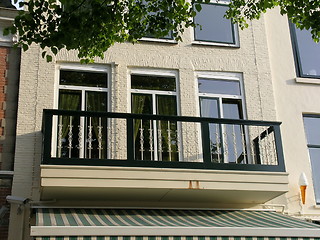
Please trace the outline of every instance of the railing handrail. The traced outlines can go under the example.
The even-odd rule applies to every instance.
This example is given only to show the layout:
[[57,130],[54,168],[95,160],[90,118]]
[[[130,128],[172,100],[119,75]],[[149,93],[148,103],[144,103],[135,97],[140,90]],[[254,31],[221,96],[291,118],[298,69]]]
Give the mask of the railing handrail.
[[184,116],[173,116],[163,115],[141,114],[126,113],[114,112],[98,112],[82,111],[66,110],[48,109],[44,109],[44,115],[64,115],[69,116],[71,115],[76,116],[99,117],[99,116],[103,117],[129,119],[157,120],[166,120],[186,122],[203,122],[221,124],[231,124],[244,125],[267,126],[280,126],[282,122],[273,121],[247,120],[239,119],[217,118],[202,117]]

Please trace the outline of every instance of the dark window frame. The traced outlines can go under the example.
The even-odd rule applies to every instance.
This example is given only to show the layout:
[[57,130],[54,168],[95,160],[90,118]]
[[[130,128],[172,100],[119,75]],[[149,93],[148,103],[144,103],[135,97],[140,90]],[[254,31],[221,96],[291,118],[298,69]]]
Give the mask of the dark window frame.
[[[193,28],[193,40],[197,42],[206,43],[217,44],[217,46],[224,46],[239,47],[240,43],[239,42],[239,34],[236,38],[236,34],[238,34],[238,31],[234,30],[237,28],[237,24],[232,23],[232,21],[230,20],[232,35],[233,42],[226,42],[209,40],[205,40],[197,39],[196,36],[196,28]],[[208,3],[201,3],[201,5],[211,5],[224,6],[228,6],[228,4],[216,2],[212,2]],[[195,17],[193,19],[195,22]]]
[[[295,66],[296,72],[297,77],[313,79],[320,79],[320,73],[317,75],[309,75],[303,74],[302,65],[298,43],[298,41],[296,33],[296,29],[295,25],[291,22],[289,20],[289,26],[292,44],[294,58],[295,62]],[[319,43],[319,47],[320,49],[320,45]]]

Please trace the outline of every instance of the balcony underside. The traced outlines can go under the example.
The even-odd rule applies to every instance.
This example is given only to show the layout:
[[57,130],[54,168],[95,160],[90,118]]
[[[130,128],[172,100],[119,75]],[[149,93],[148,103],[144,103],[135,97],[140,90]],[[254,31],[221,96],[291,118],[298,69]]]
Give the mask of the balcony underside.
[[264,203],[286,192],[288,182],[287,173],[273,172],[218,170],[198,170],[176,169],[137,168],[123,167],[108,167],[41,165],[41,185],[42,189],[41,200],[49,200],[53,199],[67,201],[80,201],[81,203],[92,202],[100,202],[100,204],[113,203],[121,205],[128,203],[133,206],[150,202],[161,204],[169,203],[173,207],[175,202],[180,207],[182,202],[186,207],[196,203],[203,203],[203,206],[207,206],[219,204],[252,204],[252,205]]

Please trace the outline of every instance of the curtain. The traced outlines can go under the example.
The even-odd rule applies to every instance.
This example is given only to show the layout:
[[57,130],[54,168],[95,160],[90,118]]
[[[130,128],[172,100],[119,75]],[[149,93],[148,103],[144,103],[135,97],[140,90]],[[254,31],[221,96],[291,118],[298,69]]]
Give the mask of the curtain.
[[[145,103],[147,98],[150,98],[150,95],[134,94],[132,94],[132,113],[137,114],[143,114],[145,113],[144,109],[145,107]],[[138,134],[139,128],[139,126],[141,123],[140,119],[136,119],[134,122],[134,140],[135,142]]]
[[[163,152],[158,154],[161,156],[162,154],[162,159],[158,160],[167,161],[178,161],[178,149],[177,142],[178,144],[177,126],[177,122],[169,121],[158,121],[158,126],[161,130],[162,139],[162,148]],[[157,114],[162,115],[173,116],[177,116],[176,100],[176,96],[161,95],[157,95]],[[170,132],[170,142],[169,139],[169,130]]]

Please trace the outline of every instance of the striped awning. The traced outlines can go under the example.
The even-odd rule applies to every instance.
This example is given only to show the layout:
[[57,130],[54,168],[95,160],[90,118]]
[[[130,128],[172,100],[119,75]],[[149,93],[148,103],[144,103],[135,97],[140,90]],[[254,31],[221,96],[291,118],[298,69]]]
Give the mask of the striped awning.
[[226,239],[235,240],[269,239],[278,238],[290,239],[291,238],[316,239],[320,240],[320,226],[281,214],[271,211],[217,210],[186,210],[116,209],[37,209],[36,218],[36,226],[31,226],[31,235],[37,240],[53,239],[56,240],[113,240],[222,240]]

